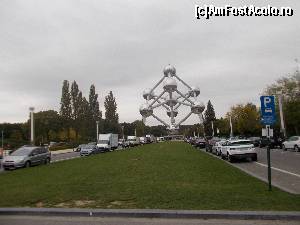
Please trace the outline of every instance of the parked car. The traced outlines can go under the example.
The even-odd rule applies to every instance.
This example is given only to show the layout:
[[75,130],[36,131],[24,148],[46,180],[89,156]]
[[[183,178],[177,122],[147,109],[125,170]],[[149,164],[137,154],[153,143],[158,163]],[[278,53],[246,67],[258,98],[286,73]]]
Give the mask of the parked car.
[[140,141],[140,144],[147,144],[147,140],[146,137],[139,137]]
[[10,153],[10,155],[4,157],[2,165],[5,170],[12,169],[14,169],[24,167],[30,167],[30,166],[42,164],[46,164],[50,163],[51,159],[51,154],[47,148],[36,146],[24,146]]
[[80,144],[80,145],[72,150],[75,152],[80,152],[81,148],[84,144]]
[[223,145],[226,141],[227,140],[223,140],[216,142],[212,147],[212,153],[218,155],[218,156],[221,155],[222,143]]
[[206,147],[206,140],[202,138],[199,138],[195,140],[195,144],[194,145],[195,147],[204,148]]
[[260,139],[262,138],[258,137],[249,137],[248,139],[251,141],[254,146],[254,147],[258,147],[260,143]]
[[294,149],[294,150],[299,152],[300,150],[300,136],[293,136],[291,137],[287,140],[288,141],[283,142],[282,147],[285,152],[288,149]]
[[139,145],[140,144],[140,140],[139,137],[133,136],[129,136],[128,135],[127,140],[129,144],[129,146],[133,147]]
[[236,159],[240,159],[251,158],[253,162],[254,161],[257,161],[257,154],[256,150],[251,142],[251,141],[244,139],[242,139],[238,140],[233,140],[224,142],[221,149],[221,155],[222,159],[228,158],[228,161],[232,162]]
[[101,151],[100,150],[97,146],[98,145],[93,145],[85,144],[87,145],[82,145],[81,148],[80,152],[80,156],[88,156],[92,154],[95,154]]
[[206,151],[211,152],[212,152],[212,148],[215,143],[221,140],[219,137],[210,137],[212,138],[207,138],[206,145]]
[[270,148],[272,149],[277,147],[282,148],[282,144],[284,140],[281,138],[272,138],[272,136],[269,140],[267,137],[262,137],[259,142],[259,147],[262,148],[268,146],[269,141],[270,143]]

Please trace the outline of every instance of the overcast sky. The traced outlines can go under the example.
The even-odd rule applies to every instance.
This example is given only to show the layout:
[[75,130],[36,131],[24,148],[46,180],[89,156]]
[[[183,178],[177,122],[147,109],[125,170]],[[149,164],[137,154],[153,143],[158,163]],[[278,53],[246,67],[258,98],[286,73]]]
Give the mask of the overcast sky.
[[[206,104],[210,98],[218,117],[223,116],[233,104],[252,102],[259,105],[259,97],[266,86],[282,76],[294,72],[296,65],[294,59],[300,57],[300,1],[210,1],[172,0],[168,1],[156,0],[147,1],[135,0],[104,0],[100,1],[78,0],[0,0],[0,122],[24,122],[28,117],[28,106],[34,106],[36,111],[52,109],[59,110],[62,84],[63,80],[76,80],[84,95],[88,97],[88,91],[91,84],[95,84],[97,90],[102,112],[104,108],[103,103],[106,94],[111,90],[116,98],[121,122],[130,122],[141,118],[138,109],[143,100],[142,95],[143,90],[154,85],[163,75],[162,70],[168,64],[174,65],[180,77],[193,86],[198,85],[201,90],[200,100]],[[228,4],[239,6],[250,4],[258,6],[291,6],[294,10],[294,17],[214,17],[209,20],[196,20],[194,16],[195,4],[202,5],[206,3],[221,6]],[[186,122],[191,123],[197,121],[195,116]],[[149,120],[149,124],[155,124],[154,120]],[[184,111],[178,117],[184,116]]]

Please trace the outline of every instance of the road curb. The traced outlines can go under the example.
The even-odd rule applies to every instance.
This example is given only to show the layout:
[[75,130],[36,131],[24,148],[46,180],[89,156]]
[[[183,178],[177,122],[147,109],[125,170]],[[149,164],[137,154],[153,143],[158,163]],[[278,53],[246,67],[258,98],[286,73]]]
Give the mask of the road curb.
[[211,210],[170,210],[148,209],[84,209],[74,208],[70,209],[62,208],[0,208],[0,216],[7,215],[19,215],[42,216],[68,216],[72,217],[76,216],[85,217],[110,217],[145,218],[164,218],[187,219],[224,219],[253,220],[295,220],[300,221],[300,212],[282,211],[233,211]]

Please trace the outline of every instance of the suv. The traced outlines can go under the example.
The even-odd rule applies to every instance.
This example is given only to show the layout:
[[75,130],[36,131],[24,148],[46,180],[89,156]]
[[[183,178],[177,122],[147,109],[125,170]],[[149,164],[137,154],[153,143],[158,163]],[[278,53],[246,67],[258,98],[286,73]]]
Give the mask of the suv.
[[50,163],[51,159],[51,154],[48,149],[44,147],[32,146],[24,146],[14,151],[8,156],[4,157],[3,163],[2,165],[5,170],[12,169],[14,169],[24,167],[29,167],[35,165],[43,164],[47,164]]
[[251,141],[244,139],[242,139],[238,140],[234,140],[225,142],[222,146],[221,151],[221,155],[222,159],[228,158],[228,161],[233,162],[235,158],[236,159],[240,159],[251,158],[253,162],[254,161],[257,161],[257,153]]
[[283,142],[282,147],[283,145],[283,150],[286,151],[288,149],[294,149],[294,150],[299,152],[300,150],[300,136],[294,136],[290,137],[287,141]]

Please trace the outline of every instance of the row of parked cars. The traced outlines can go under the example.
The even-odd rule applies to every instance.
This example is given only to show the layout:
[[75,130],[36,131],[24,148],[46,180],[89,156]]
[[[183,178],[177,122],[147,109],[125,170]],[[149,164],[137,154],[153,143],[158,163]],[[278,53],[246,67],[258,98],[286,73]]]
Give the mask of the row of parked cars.
[[156,140],[151,135],[147,135],[144,137],[128,136],[127,139],[118,139],[118,134],[114,134],[110,133],[108,134],[101,134],[100,133],[98,142],[91,142],[86,144],[82,144],[73,150],[79,152],[81,156],[86,156],[94,154],[112,151],[118,148],[122,148],[122,149],[130,147],[134,147],[140,145],[152,143]]
[[186,141],[196,147],[202,148],[206,150],[208,152],[210,152],[219,156],[223,159],[227,159],[228,161],[232,162],[239,159],[246,159],[250,158],[253,161],[257,161],[257,153],[255,148],[251,140],[235,138],[236,139],[224,139],[216,137],[214,137],[209,139],[201,138],[194,138],[186,139]]
[[279,141],[277,138],[276,140],[271,138],[270,140],[266,138],[247,138],[249,139],[241,138],[232,138],[228,139],[216,137],[208,138],[189,138],[185,141],[196,147],[202,148],[209,152],[215,154],[223,159],[227,159],[231,162],[237,159],[242,159],[249,158],[253,161],[257,161],[257,153],[255,147],[264,147],[269,144],[271,148],[280,147],[285,151],[291,149],[300,152],[300,136],[293,136],[285,141]]

